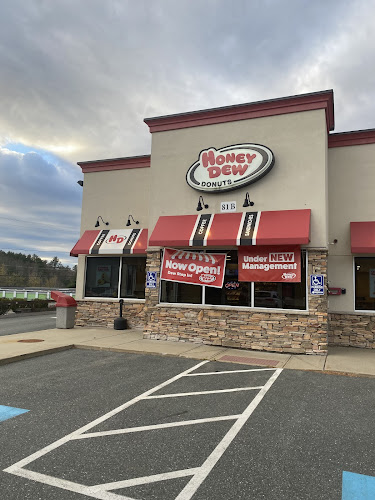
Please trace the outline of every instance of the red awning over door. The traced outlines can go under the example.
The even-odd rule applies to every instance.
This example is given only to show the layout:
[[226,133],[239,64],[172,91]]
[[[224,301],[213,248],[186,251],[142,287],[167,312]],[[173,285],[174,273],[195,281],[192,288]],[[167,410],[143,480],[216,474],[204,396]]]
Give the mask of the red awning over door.
[[92,230],[87,230],[78,241],[69,254],[76,257],[81,254],[85,255],[94,254],[110,254],[114,255],[129,254],[146,254],[148,235],[148,230],[137,228],[135,229]]
[[296,210],[253,212],[218,214],[210,214],[175,216],[160,216],[148,242],[150,246],[170,246],[175,247],[206,246],[231,246],[254,245],[301,245],[309,243],[311,209]]
[[369,221],[365,222],[350,222],[351,238],[351,249],[352,253],[375,253],[375,221]]

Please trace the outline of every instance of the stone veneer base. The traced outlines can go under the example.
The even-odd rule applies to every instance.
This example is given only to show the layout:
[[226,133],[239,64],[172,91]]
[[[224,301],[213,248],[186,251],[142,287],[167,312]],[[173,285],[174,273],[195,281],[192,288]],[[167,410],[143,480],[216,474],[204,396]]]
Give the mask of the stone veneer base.
[[[94,327],[100,327],[113,328],[115,318],[119,316],[119,304],[118,300],[114,301],[109,301],[77,300],[77,307],[75,321],[75,326]],[[144,318],[144,303],[133,303],[126,301],[123,307],[123,315],[127,320],[129,328],[143,329],[145,323]]]
[[363,314],[357,313],[353,314],[337,313],[329,313],[329,322],[330,326],[328,338],[329,340],[329,345],[334,346],[356,347],[374,349],[375,347],[375,314]]

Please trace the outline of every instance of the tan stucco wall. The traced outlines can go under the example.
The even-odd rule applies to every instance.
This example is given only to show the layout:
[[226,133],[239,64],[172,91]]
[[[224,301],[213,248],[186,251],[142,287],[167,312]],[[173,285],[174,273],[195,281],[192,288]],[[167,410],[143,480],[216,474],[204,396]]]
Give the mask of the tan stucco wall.
[[[312,208],[311,229],[311,247],[327,247],[327,136],[325,114],[324,110],[311,111],[191,128],[161,132],[152,134],[152,147],[150,177],[150,208],[149,227],[151,231],[160,215],[174,215],[195,214],[199,195],[203,194],[205,202],[209,205],[208,213],[220,213],[220,201],[237,201],[237,211],[246,211],[242,206],[246,191],[249,191],[251,200],[256,202],[252,210],[282,210]],[[265,177],[255,183],[233,191],[220,194],[206,194],[198,192],[187,185],[185,178],[187,170],[198,158],[200,151],[209,147],[221,148],[228,145],[242,143],[257,143],[269,147],[275,155],[275,166]]]
[[139,226],[131,226],[148,228],[149,191],[150,183],[150,168],[138,168],[131,169],[97,172],[92,172],[84,174],[84,184],[82,204],[81,229],[81,234],[88,229],[95,229],[95,222],[100,214],[105,221],[109,221],[109,226],[105,226],[101,223],[100,229],[111,229],[124,228],[129,214],[132,214],[134,218],[140,222]]
[[[351,252],[350,237],[350,221],[371,221],[375,220],[374,194],[375,190],[375,144],[364,145],[333,148],[328,149],[329,174],[328,176],[329,196],[329,253],[328,265],[329,273],[329,283],[331,287],[337,287],[346,288],[346,295],[329,298],[329,312],[354,312],[353,261],[353,256]],[[332,244],[336,238],[338,243]]]

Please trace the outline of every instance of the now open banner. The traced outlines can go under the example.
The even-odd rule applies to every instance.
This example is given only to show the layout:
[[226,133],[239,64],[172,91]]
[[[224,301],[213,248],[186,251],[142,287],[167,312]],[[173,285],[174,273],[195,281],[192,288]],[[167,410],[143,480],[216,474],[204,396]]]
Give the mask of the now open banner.
[[246,282],[301,282],[301,252],[299,246],[248,246],[238,247],[238,280]]
[[222,288],[225,274],[226,254],[203,253],[165,248],[164,252],[160,278],[163,280],[199,285],[212,286],[210,287]]

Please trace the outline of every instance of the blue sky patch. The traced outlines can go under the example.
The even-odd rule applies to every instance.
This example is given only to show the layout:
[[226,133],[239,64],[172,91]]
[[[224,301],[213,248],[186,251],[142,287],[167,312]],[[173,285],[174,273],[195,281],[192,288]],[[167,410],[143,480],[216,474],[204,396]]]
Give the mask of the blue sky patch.
[[1,422],[24,413],[29,411],[29,410],[18,408],[7,406],[0,405],[0,422]]

